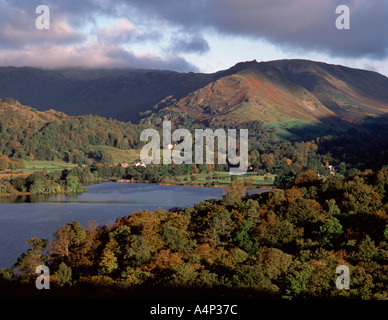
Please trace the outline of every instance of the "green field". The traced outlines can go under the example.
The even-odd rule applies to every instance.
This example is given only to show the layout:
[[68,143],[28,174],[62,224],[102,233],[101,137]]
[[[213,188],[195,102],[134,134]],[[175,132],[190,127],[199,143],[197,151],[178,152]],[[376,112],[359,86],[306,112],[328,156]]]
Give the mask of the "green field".
[[99,145],[97,146],[91,146],[91,150],[94,151],[98,150],[107,152],[107,153],[111,155],[114,163],[117,164],[123,162],[132,163],[140,159],[140,150],[134,149],[128,150],[124,150],[112,147]]
[[[213,172],[209,173],[200,173],[192,175],[183,175],[167,178],[167,181],[176,184],[193,185],[226,186],[232,182],[232,177],[229,172]],[[60,171],[77,167],[77,164],[73,164],[58,160],[56,161],[48,161],[26,160],[24,169],[17,170],[7,173],[7,175],[18,174],[28,174],[45,171],[49,172],[54,171]],[[255,187],[272,186],[276,175],[259,175],[253,172],[249,172],[240,176],[234,176],[233,180],[241,181],[251,186]],[[124,161],[131,163],[138,159],[138,151],[136,150],[127,151],[114,148],[106,147],[105,150],[111,153],[112,157],[117,164]],[[193,175],[195,179],[191,179]]]
[[18,170],[18,172],[23,173],[36,172],[40,172],[45,169],[49,172],[52,171],[61,171],[65,169],[70,169],[77,166],[77,164],[65,163],[67,162],[61,161],[38,161],[34,160],[30,161],[31,160],[25,160],[25,168],[21,170]]
[[[191,180],[191,175],[186,175],[178,176],[177,178],[185,182],[195,184],[211,184],[213,183],[217,185],[226,185],[232,182],[231,175],[227,172],[215,172],[212,173],[195,174],[195,180]],[[267,177],[253,173],[247,173],[240,176],[236,176],[236,180],[244,182],[248,180],[250,177],[253,186],[272,186],[274,179],[276,175],[266,175]],[[215,173],[219,178],[214,177]]]

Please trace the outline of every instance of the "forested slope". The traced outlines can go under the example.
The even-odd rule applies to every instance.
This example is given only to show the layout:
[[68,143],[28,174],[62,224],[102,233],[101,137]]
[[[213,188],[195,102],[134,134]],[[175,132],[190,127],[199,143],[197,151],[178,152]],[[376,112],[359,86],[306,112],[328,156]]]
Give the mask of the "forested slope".
[[[12,289],[7,292],[16,295],[21,294],[15,291],[23,282],[32,283],[36,265],[47,264],[51,271],[52,290],[41,295],[72,298],[113,297],[132,297],[138,294],[150,298],[157,298],[153,293],[158,292],[165,297],[184,290],[186,298],[201,290],[215,297],[223,291],[225,295],[234,294],[234,298],[313,299],[387,299],[388,227],[387,205],[388,185],[388,168],[375,173],[367,172],[345,176],[332,176],[325,180],[319,180],[315,173],[307,172],[296,177],[291,188],[244,197],[243,188],[237,183],[233,183],[220,201],[205,201],[193,207],[169,211],[141,211],[116,220],[114,224],[107,226],[98,226],[92,223],[85,227],[76,222],[65,225],[56,232],[52,240],[31,239],[32,247],[14,266],[21,276],[17,279],[12,270],[2,270],[3,285]],[[350,290],[337,290],[335,283],[337,277],[336,268],[345,264],[350,270]]]

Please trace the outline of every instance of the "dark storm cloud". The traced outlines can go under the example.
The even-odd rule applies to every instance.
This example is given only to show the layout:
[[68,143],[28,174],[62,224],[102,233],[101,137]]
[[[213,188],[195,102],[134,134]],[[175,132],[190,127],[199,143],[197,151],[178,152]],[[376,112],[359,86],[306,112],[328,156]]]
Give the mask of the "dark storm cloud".
[[192,34],[185,34],[187,35],[183,35],[175,36],[171,38],[171,42],[172,44],[170,49],[173,51],[177,52],[190,53],[199,53],[201,54],[207,52],[210,48],[208,42],[199,34],[190,35]]
[[162,59],[162,58],[154,56],[137,56],[132,52],[117,47],[112,49],[110,48],[105,51],[107,58],[111,59],[112,63],[111,62],[110,66],[115,67],[121,67],[130,65],[135,66],[138,68],[150,69],[173,70],[182,71],[193,70],[193,72],[199,71],[196,67],[188,63],[184,58],[177,56],[170,56],[167,58]]
[[[196,28],[211,27],[221,33],[265,39],[280,46],[287,46],[307,50],[322,50],[335,56],[352,57],[361,57],[366,56],[378,58],[387,56],[388,38],[388,1],[352,0],[262,0],[225,0],[221,1],[203,0],[187,0],[183,1],[175,0],[129,0],[125,2],[130,6],[135,6],[140,11],[166,20],[173,24],[190,28]],[[347,5],[350,9],[351,30],[338,30],[335,26],[335,21],[338,16],[335,12],[338,5]]]
[[[172,70],[187,71],[196,71],[195,67],[189,64],[180,54],[192,53],[201,54],[207,52],[211,47],[204,36],[208,30],[214,30],[221,35],[233,35],[253,39],[264,39],[280,47],[295,50],[316,51],[329,54],[333,56],[359,58],[363,57],[382,58],[388,56],[388,1],[366,0],[195,0],[119,0],[115,1],[99,0],[0,0],[0,64],[26,65],[29,61],[38,64],[47,61],[54,63],[54,58],[42,54],[42,47],[46,48],[46,55],[50,52],[59,55],[57,59],[74,65],[78,63],[96,62],[100,64],[113,63],[137,63],[141,65],[148,64],[162,68],[169,66]],[[39,32],[35,27],[35,8],[42,4],[49,6],[52,19],[52,29],[48,32]],[[338,16],[335,12],[336,7],[343,4],[350,7],[351,30],[336,30],[335,21]],[[96,21],[102,17],[127,20],[134,24],[135,29],[105,28],[101,29]],[[130,44],[160,44],[164,51],[154,55],[136,55],[130,45]],[[94,32],[85,31],[85,26],[94,26]],[[90,40],[92,36],[96,37],[97,44]],[[180,30],[171,35],[171,30]],[[121,54],[112,55],[113,51]]]

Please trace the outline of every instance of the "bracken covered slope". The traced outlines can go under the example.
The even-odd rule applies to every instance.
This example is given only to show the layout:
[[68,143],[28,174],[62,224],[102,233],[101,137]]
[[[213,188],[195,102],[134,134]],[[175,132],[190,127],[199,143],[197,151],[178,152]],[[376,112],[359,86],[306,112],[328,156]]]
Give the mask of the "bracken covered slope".
[[218,77],[210,83],[180,99],[171,96],[161,101],[158,105],[158,114],[154,110],[143,114],[147,117],[143,121],[156,123],[164,119],[168,119],[179,123],[188,118],[193,122],[203,122],[218,125],[238,124],[255,120],[261,121],[266,124],[279,125],[290,128],[300,125],[326,125],[339,128],[344,126],[348,128],[361,123],[366,119],[380,118],[388,114],[388,78],[374,72],[359,70],[305,60],[283,60],[259,63],[254,61],[240,63],[225,71],[218,73]]

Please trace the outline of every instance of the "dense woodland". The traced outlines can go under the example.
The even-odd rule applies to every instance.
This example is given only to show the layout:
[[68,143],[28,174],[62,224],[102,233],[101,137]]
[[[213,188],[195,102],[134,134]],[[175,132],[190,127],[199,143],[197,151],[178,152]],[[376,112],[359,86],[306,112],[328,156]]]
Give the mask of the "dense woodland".
[[[12,269],[1,270],[2,285],[8,289],[7,294],[11,295],[24,286],[27,293],[32,289],[36,266],[42,264],[49,266],[52,271],[50,296],[80,298],[123,297],[151,292],[150,288],[163,289],[171,293],[175,290],[202,290],[206,292],[233,292],[235,298],[306,299],[388,299],[388,280],[387,276],[388,254],[388,168],[375,172],[367,171],[346,176],[338,175],[329,177],[325,180],[319,179],[315,172],[305,172],[295,178],[290,188],[246,196],[240,182],[232,182],[222,200],[204,201],[193,207],[171,210],[141,211],[119,219],[112,225],[98,226],[92,222],[84,227],[75,221],[60,228],[51,240],[31,238],[29,242],[31,249],[20,257]],[[337,275],[335,270],[340,264],[350,267],[350,290],[339,290],[334,286]]]
[[[114,165],[113,157],[102,147],[107,146],[124,150],[135,149],[139,150],[145,143],[139,141],[142,130],[148,126],[141,124],[133,124],[129,122],[122,122],[92,115],[71,117],[55,112],[38,112],[31,108],[22,106],[12,98],[7,98],[0,101],[0,105],[7,112],[0,117],[0,171],[8,169],[15,169],[23,166],[22,160],[63,160],[67,162],[90,166],[97,164]],[[363,170],[367,169],[378,170],[388,162],[388,144],[383,129],[368,134],[361,130],[357,131],[353,129],[308,139],[311,128],[295,129],[289,128],[290,132],[299,137],[304,135],[304,138],[292,138],[292,134],[286,140],[275,127],[269,128],[259,121],[253,121],[240,127],[249,130],[249,162],[252,170],[260,174],[272,173],[287,177],[296,175],[307,170],[314,170],[325,176],[329,173],[328,165],[335,167],[337,172],[342,174],[351,169]],[[192,133],[197,128],[206,128],[206,123],[193,123],[184,118],[181,123],[176,123],[175,128],[183,127],[189,129]],[[228,167],[220,166],[219,170],[228,171]],[[173,166],[178,171],[180,166]]]
[[[241,182],[235,181],[227,188],[227,193],[221,200],[205,201],[191,208],[183,208],[170,211],[136,212],[108,226],[99,226],[93,223],[83,227],[75,221],[60,228],[51,239],[29,239],[31,249],[21,256],[12,268],[0,270],[0,284],[8,296],[22,296],[21,292],[38,294],[34,286],[35,266],[43,264],[50,266],[52,286],[50,293],[61,297],[102,298],[151,292],[150,288],[161,288],[171,290],[208,290],[245,298],[310,299],[388,299],[388,215],[388,168],[384,168],[388,156],[386,139],[377,133],[372,136],[358,131],[351,131],[304,140],[287,140],[280,137],[275,128],[265,128],[261,122],[247,123],[250,134],[249,159],[252,170],[261,174],[269,172],[277,174],[275,185],[281,187],[272,191],[247,197]],[[168,165],[126,168],[115,166],[109,155],[90,146],[109,146],[125,150],[142,147],[138,140],[143,126],[92,116],[69,117],[61,115],[56,120],[21,122],[16,112],[12,121],[0,119],[0,170],[23,168],[23,159],[55,160],[60,159],[80,165],[76,168],[59,172],[36,173],[28,177],[0,181],[0,193],[29,192],[36,194],[82,191],[85,183],[111,178],[158,182],[168,176],[228,170],[227,166],[187,165]],[[339,290],[335,288],[336,267],[340,265],[348,265],[351,273],[351,290]],[[14,100],[3,100],[2,104],[15,104]],[[330,166],[335,167],[335,174],[330,176]],[[189,124],[193,128],[202,126]]]
[[96,161],[104,163],[111,163],[112,159],[104,152],[90,146],[108,146],[126,150],[137,147],[142,127],[126,122],[122,122],[91,115],[70,117],[60,113],[50,112],[43,113],[27,107],[22,106],[11,98],[0,100],[0,107],[6,108],[6,113],[0,120],[0,153],[12,158],[43,160],[55,160],[60,159],[68,162],[80,164],[90,164]]

